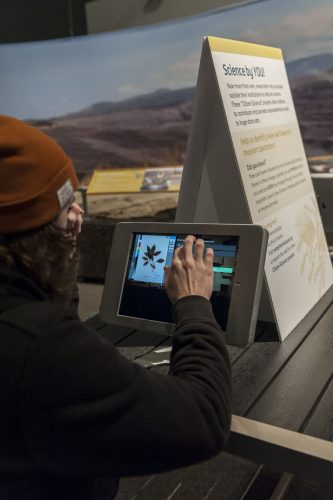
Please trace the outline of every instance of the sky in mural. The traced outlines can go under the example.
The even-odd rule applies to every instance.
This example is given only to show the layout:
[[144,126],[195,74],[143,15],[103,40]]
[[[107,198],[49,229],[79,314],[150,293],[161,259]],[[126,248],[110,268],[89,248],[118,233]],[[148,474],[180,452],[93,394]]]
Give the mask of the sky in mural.
[[118,101],[163,88],[172,89],[195,86],[203,37],[207,35],[230,38],[282,48],[286,62],[318,54],[333,53],[333,11],[332,0],[292,0],[268,0],[237,8],[217,11],[172,22],[142,28],[61,40],[18,44],[0,45],[0,113],[12,115],[22,119],[37,119],[54,117],[77,111],[101,101]]

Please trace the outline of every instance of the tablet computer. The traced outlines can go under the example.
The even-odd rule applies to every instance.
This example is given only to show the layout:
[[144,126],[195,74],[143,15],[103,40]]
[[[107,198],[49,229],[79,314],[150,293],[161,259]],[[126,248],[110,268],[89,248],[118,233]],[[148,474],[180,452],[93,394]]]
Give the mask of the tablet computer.
[[230,344],[244,346],[251,343],[254,339],[267,244],[268,232],[259,225],[227,224],[136,222],[120,223],[116,226],[108,264],[99,317],[107,323],[120,325],[172,335],[174,328],[172,317],[172,306],[164,289],[164,266],[171,264],[175,248],[182,245],[185,237],[189,234],[203,238],[206,246],[214,249],[214,284],[211,300],[215,316],[222,329],[226,334],[226,341]]

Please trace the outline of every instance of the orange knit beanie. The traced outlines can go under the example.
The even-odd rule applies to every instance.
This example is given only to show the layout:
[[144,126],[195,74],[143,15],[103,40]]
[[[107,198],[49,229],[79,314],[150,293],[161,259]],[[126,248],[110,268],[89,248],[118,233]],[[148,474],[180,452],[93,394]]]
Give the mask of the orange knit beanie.
[[71,161],[66,155],[60,146],[48,136],[37,129],[19,120],[10,117],[0,116],[0,234],[11,234],[38,228],[50,222],[72,199],[74,190],[79,183]]

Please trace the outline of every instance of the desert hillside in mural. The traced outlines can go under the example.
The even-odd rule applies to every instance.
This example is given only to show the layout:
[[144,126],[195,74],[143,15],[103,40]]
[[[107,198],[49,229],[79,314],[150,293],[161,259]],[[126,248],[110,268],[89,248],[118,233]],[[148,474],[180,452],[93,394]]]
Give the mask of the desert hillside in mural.
[[[155,92],[119,102],[100,102],[79,112],[48,120],[32,122],[59,142],[73,159],[79,176],[86,177],[96,168],[105,168],[143,166],[157,166],[183,164],[193,104],[194,87],[176,90],[161,89]],[[306,151],[308,156],[325,155],[333,155],[333,54],[323,54],[290,62],[287,67],[292,93]]]
[[332,68],[324,72],[298,77],[291,81],[291,87],[297,115],[306,152],[308,156],[333,155],[333,65]]
[[96,168],[174,165],[183,164],[191,116],[194,88],[173,91],[162,90],[136,98],[116,103],[106,102],[97,104],[78,113],[67,115],[60,118],[31,122],[39,127],[57,141],[74,161],[78,174],[81,178],[88,175]]

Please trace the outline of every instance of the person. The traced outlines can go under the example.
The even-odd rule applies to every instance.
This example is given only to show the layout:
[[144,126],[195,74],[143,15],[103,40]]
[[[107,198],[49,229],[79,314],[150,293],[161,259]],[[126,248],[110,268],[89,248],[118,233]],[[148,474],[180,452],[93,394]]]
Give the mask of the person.
[[74,309],[69,306],[77,264],[76,238],[83,216],[73,197],[78,181],[72,163],[58,144],[41,131],[15,118],[0,116],[0,433],[0,498],[32,500],[113,498],[116,490],[116,478],[133,475],[156,473],[195,463],[214,456],[224,449],[228,439],[231,415],[231,398],[230,365],[223,334],[215,320],[209,300],[213,282],[213,250],[207,249],[204,256],[204,241],[188,235],[182,247],[176,250],[171,267],[166,269],[166,292],[173,304],[175,329],[168,376],[155,373],[127,360],[108,342],[81,322]]

